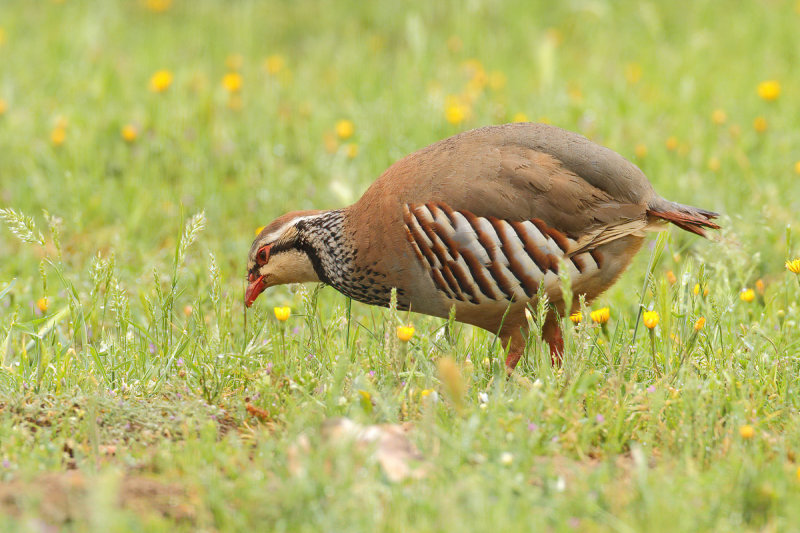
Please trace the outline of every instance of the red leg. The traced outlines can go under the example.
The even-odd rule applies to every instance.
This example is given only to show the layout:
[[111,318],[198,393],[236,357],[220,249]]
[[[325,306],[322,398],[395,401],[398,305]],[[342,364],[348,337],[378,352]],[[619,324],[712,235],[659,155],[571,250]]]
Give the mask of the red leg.
[[560,367],[563,361],[564,345],[564,341],[557,314],[552,311],[547,315],[542,331],[542,337],[549,345],[551,356],[551,362],[554,367]]
[[511,374],[515,368],[523,354],[526,343],[525,339],[527,332],[527,327],[523,333],[523,327],[513,327],[510,333],[501,336],[501,341],[504,347],[508,347],[509,350],[507,356],[505,364],[507,373]]

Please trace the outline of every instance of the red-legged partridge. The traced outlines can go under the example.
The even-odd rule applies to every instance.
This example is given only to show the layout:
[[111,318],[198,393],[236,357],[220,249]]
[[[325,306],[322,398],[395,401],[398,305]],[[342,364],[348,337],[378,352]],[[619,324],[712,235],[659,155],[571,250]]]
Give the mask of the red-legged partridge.
[[577,134],[548,125],[521,123],[475,129],[438,142],[395,162],[352,206],[332,211],[302,211],[287,213],[266,226],[256,238],[249,253],[246,303],[248,307],[267,286],[318,280],[363,303],[388,306],[392,287],[397,289],[398,307],[445,318],[454,306],[456,319],[498,334],[509,351],[505,365],[513,370],[523,352],[527,334],[526,305],[535,302],[541,284],[552,306],[543,326],[543,337],[549,344],[554,363],[560,362],[563,342],[556,313],[564,312],[558,269],[568,268],[575,303],[582,293],[589,303],[614,283],[642,245],[646,232],[662,229],[667,221],[704,237],[704,228],[716,228],[715,213],[665,200],[657,194],[641,170],[622,156]]

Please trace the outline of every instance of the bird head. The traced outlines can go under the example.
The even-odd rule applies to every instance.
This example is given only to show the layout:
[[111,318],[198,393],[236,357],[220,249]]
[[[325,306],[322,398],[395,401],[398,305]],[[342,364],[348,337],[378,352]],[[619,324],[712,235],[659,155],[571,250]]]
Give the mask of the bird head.
[[314,268],[305,237],[303,221],[313,218],[321,211],[297,211],[288,213],[278,218],[263,228],[255,239],[249,252],[247,265],[248,285],[245,295],[245,304],[249,308],[255,300],[266,288],[277,285],[319,280]]

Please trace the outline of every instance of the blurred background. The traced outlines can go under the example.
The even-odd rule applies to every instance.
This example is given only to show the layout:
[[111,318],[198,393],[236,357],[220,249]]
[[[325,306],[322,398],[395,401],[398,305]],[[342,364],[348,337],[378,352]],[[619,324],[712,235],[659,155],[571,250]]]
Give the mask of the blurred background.
[[[148,276],[152,265],[171,255],[185,215],[204,209],[210,224],[201,244],[218,254],[226,283],[242,277],[246,251],[256,229],[287,210],[338,207],[353,201],[389,164],[416,149],[463,130],[484,125],[525,120],[547,122],[581,133],[629,157],[643,169],[663,196],[725,213],[726,233],[756,257],[755,268],[767,272],[785,256],[784,227],[793,220],[800,201],[800,138],[797,105],[800,4],[782,1],[744,2],[732,6],[707,0],[692,3],[571,1],[559,2],[470,1],[466,2],[228,2],[164,0],[44,1],[5,0],[0,6],[0,202],[41,219],[43,209],[63,219],[66,256],[75,266],[113,248],[125,277]],[[36,278],[36,259],[5,231],[0,234],[5,259],[0,266],[2,277]],[[761,81],[775,84],[759,90]]]
[[[0,530],[44,528],[46,523],[91,530],[244,530],[332,531],[553,530],[781,530],[800,521],[798,367],[798,260],[797,214],[800,209],[800,1],[507,1],[1,0],[0,5],[0,397]],[[456,325],[445,335],[442,320],[352,304],[331,288],[275,287],[244,314],[245,259],[256,230],[289,210],[343,207],[356,199],[392,162],[424,146],[470,128],[514,121],[544,121],[585,135],[639,164],[662,196],[719,212],[722,228],[710,242],[677,230],[661,235],[667,252],[658,256],[654,238],[578,326],[565,319],[568,363],[556,370],[535,338],[514,379],[506,379],[501,348],[490,333]],[[419,477],[396,484],[358,447],[331,442],[324,428],[337,417],[350,417],[353,429],[384,424],[417,444],[425,463]],[[633,334],[641,303],[651,318]],[[643,284],[651,257],[655,276]]]

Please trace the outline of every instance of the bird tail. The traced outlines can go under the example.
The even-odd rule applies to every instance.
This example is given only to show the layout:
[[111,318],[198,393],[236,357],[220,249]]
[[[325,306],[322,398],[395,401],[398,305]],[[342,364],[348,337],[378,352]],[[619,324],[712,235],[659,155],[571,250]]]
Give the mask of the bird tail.
[[712,221],[720,215],[714,212],[665,200],[659,197],[648,206],[647,214],[649,218],[660,219],[674,224],[684,230],[694,233],[703,237],[707,237],[705,229],[718,229],[721,227]]

